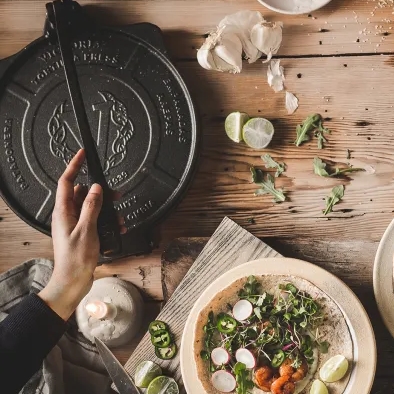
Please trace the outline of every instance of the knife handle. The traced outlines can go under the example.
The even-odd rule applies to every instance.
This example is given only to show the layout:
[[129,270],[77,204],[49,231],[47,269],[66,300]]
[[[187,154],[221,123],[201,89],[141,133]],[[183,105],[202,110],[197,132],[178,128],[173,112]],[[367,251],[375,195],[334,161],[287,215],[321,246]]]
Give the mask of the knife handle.
[[112,201],[110,190],[104,186],[103,189],[103,204],[98,218],[98,222],[97,226],[100,243],[100,253],[107,258],[115,257],[121,253],[121,239],[119,225],[117,218],[117,214]]

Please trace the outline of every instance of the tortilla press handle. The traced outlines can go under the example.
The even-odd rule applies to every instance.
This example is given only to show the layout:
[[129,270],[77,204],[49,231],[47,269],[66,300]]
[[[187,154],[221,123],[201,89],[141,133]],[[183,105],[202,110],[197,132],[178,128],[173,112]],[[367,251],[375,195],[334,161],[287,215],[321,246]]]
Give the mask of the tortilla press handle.
[[118,221],[116,211],[113,204],[111,191],[104,176],[100,161],[92,135],[84,104],[72,51],[72,39],[75,38],[75,29],[73,29],[73,23],[78,17],[80,8],[79,4],[71,0],[56,0],[46,5],[47,13],[47,19],[52,32],[49,38],[53,40],[56,34],[61,54],[67,84],[76,121],[82,140],[83,145],[85,149],[89,178],[89,183],[97,183],[101,185],[103,189],[103,205],[98,220],[98,230],[101,254],[105,257],[115,257],[121,253],[122,246]]

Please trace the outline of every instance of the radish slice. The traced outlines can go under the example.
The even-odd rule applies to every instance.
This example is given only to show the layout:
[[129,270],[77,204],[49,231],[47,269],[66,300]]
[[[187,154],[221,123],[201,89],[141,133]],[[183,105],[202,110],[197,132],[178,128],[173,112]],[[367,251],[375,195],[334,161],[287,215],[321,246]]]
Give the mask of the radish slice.
[[245,348],[241,348],[236,351],[235,357],[237,361],[242,363],[245,364],[246,368],[249,369],[253,369],[256,365],[256,359],[252,352]]
[[216,390],[217,390],[224,393],[228,393],[234,391],[236,387],[236,380],[232,374],[224,370],[219,370],[221,371],[216,371],[212,376],[211,380],[212,384]]
[[228,364],[230,360],[230,355],[227,351],[226,349],[219,347],[214,349],[213,349],[211,353],[211,358],[214,364],[218,366],[225,365],[223,364]]
[[247,300],[240,300],[234,305],[233,310],[233,316],[236,320],[241,321],[243,321],[247,319],[252,315],[253,311],[253,305]]

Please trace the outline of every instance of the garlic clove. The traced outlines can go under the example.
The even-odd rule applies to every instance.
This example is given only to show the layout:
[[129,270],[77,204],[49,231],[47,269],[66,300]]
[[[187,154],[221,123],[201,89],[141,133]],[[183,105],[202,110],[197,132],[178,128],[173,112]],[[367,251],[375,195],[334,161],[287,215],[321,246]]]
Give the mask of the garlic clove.
[[217,45],[213,50],[214,54],[222,60],[227,63],[233,66],[232,72],[237,73],[241,72],[242,68],[242,45],[240,40],[235,34],[229,33],[225,34],[224,31],[221,36],[220,45]]
[[215,69],[215,63],[211,52],[209,49],[201,47],[197,52],[197,59],[199,64],[205,69],[210,70]]
[[232,32],[238,36],[242,44],[242,48],[246,58],[251,63],[255,62],[261,55],[261,51],[252,44],[250,34],[251,36],[251,31],[254,26],[264,21],[264,19],[260,12],[254,11],[244,10],[227,16],[220,21],[219,27],[224,27],[227,32]]
[[284,69],[280,64],[280,60],[271,60],[271,61],[268,66],[267,73],[267,78],[269,86],[271,86],[276,93],[284,89],[284,79],[285,81],[284,73]]
[[242,69],[242,43],[236,34],[225,31],[224,27],[220,27],[214,32],[210,34],[201,48],[197,51],[197,59],[200,65],[205,69],[226,72],[239,73]]
[[272,58],[272,55],[277,53],[281,45],[282,41],[283,22],[270,22],[264,21],[257,24],[252,28],[251,33],[251,40],[252,44],[262,52],[267,55],[267,62]]
[[287,111],[290,116],[292,114],[297,110],[298,106],[298,99],[295,95],[290,92],[286,91],[285,103]]

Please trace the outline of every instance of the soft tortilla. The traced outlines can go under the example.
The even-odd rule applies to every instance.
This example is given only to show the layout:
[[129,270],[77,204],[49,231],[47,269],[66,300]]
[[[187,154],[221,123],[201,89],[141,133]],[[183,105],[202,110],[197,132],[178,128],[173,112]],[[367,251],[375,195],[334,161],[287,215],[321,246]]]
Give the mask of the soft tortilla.
[[[319,327],[319,331],[321,335],[321,340],[328,341],[330,345],[327,354],[319,354],[317,362],[317,369],[313,374],[309,374],[309,380],[300,393],[304,394],[309,393],[310,387],[314,379],[319,379],[319,370],[326,360],[335,355],[341,354],[349,360],[349,365],[352,365],[353,355],[353,345],[351,335],[345,319],[338,305],[321,290],[307,280],[297,277],[286,275],[264,275],[255,277],[262,284],[261,292],[265,291],[271,294],[275,294],[278,290],[278,284],[290,282],[295,285],[298,289],[305,291],[310,294],[312,298],[316,299],[322,307],[326,318],[324,322]],[[228,287],[217,294],[200,313],[196,325],[194,335],[194,354],[198,376],[207,394],[222,394],[212,386],[210,381],[211,375],[208,370],[207,366],[207,362],[201,359],[200,353],[204,348],[204,338],[205,334],[203,328],[207,321],[209,312],[213,311],[215,315],[221,312],[228,312],[227,304],[234,305],[239,300],[238,293],[245,283],[248,278],[244,278],[236,281]],[[346,387],[350,378],[350,371],[350,367],[346,376],[338,382],[327,384],[330,394],[342,394]],[[255,388],[252,393],[263,393],[263,391]]]

